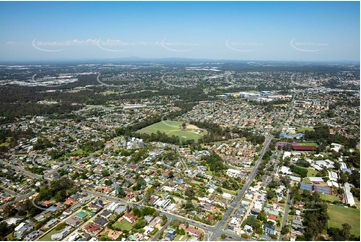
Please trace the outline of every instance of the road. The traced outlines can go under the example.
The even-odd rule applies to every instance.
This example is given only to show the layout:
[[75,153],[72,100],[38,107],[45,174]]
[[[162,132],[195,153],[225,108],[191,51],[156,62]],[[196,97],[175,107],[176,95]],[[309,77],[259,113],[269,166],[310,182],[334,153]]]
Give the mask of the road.
[[28,198],[34,194],[36,193],[32,191],[33,192],[30,192],[21,196],[19,196],[14,200],[8,203],[6,203],[0,206],[0,209],[4,208],[6,205],[16,203],[16,202],[21,201],[27,198]]
[[[187,218],[185,218],[176,214],[171,213],[171,212],[160,209],[153,207],[153,208],[159,212],[161,217],[164,213],[166,215],[168,219],[173,220],[177,219],[186,222],[191,225],[195,227],[199,228],[205,231],[205,233],[214,231],[214,226],[210,226]],[[134,206],[141,207],[139,208],[144,207],[144,205],[130,202],[127,202],[119,198],[115,198],[115,197],[100,193],[87,190],[82,190],[85,192],[91,195],[105,199],[114,202],[118,202],[124,205]],[[224,233],[235,240],[244,240],[243,238],[227,231],[226,231],[222,233]]]
[[40,175],[38,175],[25,170],[17,166],[16,166],[4,161],[5,160],[0,160],[0,162],[4,163],[5,165],[9,166],[13,169],[17,171],[21,172],[25,175],[33,179],[40,179],[43,177]]
[[11,195],[12,196],[16,196],[17,194],[13,191],[9,189],[2,186],[0,186],[0,190],[3,189],[1,190],[5,190],[3,191]]
[[152,241],[158,241],[158,240],[160,236],[163,232],[169,225],[171,221],[172,220],[168,220],[164,226],[163,225],[162,229],[157,232],[153,238]]
[[261,162],[264,155],[267,150],[270,143],[273,138],[272,134],[266,138],[266,139],[260,155],[255,165],[255,166],[251,172],[246,183],[240,191],[227,210],[222,217],[222,218],[215,227],[213,231],[213,233],[210,239],[210,240],[214,241],[221,236],[221,234],[225,232],[223,230],[227,222],[227,221],[231,216],[238,204],[240,203],[241,199],[246,191],[248,190],[256,175],[258,167]]
[[179,160],[182,164],[184,168],[184,170],[188,170],[188,168],[185,161],[184,162],[183,158],[180,153],[179,148],[177,145],[173,145],[173,148],[177,151],[178,155],[178,158]]
[[[290,193],[292,192],[288,191],[287,196],[285,208],[284,212],[283,221],[282,219],[281,230],[284,227],[287,221],[290,203],[291,203],[290,197]],[[279,237],[279,241],[282,241],[283,235],[280,233]]]

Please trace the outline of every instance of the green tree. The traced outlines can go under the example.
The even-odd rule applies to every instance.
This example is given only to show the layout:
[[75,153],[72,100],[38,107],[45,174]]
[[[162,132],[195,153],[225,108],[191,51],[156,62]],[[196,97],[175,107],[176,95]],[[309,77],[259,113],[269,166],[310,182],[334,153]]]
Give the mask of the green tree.
[[194,198],[195,193],[194,192],[193,187],[187,187],[186,192],[185,190],[185,195],[190,199]]

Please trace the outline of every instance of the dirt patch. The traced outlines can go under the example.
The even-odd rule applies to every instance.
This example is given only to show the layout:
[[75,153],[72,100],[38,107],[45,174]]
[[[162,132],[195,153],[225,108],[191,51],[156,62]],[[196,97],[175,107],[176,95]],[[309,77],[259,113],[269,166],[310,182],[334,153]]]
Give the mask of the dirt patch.
[[197,126],[190,124],[188,126],[187,124],[187,129],[199,129]]

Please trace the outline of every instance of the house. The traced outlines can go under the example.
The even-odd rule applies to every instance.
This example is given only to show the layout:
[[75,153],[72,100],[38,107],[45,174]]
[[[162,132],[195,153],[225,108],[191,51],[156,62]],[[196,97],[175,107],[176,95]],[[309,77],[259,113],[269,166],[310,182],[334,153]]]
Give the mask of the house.
[[89,224],[85,226],[84,229],[86,231],[91,234],[96,234],[100,232],[100,227],[98,225],[94,224]]
[[14,236],[19,239],[21,240],[22,237],[28,232],[33,229],[33,226],[25,222],[23,222],[19,224],[14,230]]
[[170,240],[174,240],[174,239],[177,235],[175,231],[174,230],[170,230],[166,233],[165,238],[167,239],[168,238]]
[[232,195],[228,193],[224,193],[222,194],[222,198],[223,198],[227,200],[231,200],[232,199]]
[[294,215],[292,218],[292,224],[291,222],[292,227],[296,229],[301,228],[303,227],[302,218],[300,216]]
[[305,146],[297,145],[293,145],[292,148],[295,151],[316,151],[317,149],[317,147],[315,146]]
[[60,233],[53,234],[51,237],[52,240],[60,240],[64,238],[71,230],[71,226],[69,226],[65,227]]
[[43,227],[45,229],[47,229],[53,226],[58,223],[58,220],[56,219],[52,219],[48,221]]
[[265,224],[264,224],[263,228],[266,234],[270,234],[275,235],[276,233],[275,226],[268,223],[267,223]]
[[72,205],[76,203],[76,201],[74,199],[70,198],[68,198],[64,203],[64,205]]
[[185,224],[180,224],[178,228],[180,230],[184,230],[185,231],[187,227],[186,226]]
[[67,216],[73,213],[72,212],[72,211],[68,209],[67,209],[63,211],[63,215]]
[[196,229],[192,228],[188,228],[186,231],[188,234],[197,238],[201,238],[200,237],[202,233]]
[[156,225],[160,223],[162,221],[161,217],[156,217],[149,223],[149,227],[153,227],[152,228],[156,227]]
[[148,225],[151,221],[152,221],[153,217],[154,216],[146,215],[144,218],[144,219]]
[[344,185],[344,195],[345,201],[346,203],[351,205],[351,206],[355,205],[355,201],[352,192],[351,194],[351,189],[350,184],[346,182]]
[[128,222],[132,223],[136,220],[135,217],[128,213],[125,213],[123,216],[123,218],[127,220]]
[[109,221],[104,218],[99,216],[94,220],[94,223],[100,226],[105,226],[108,222]]
[[51,202],[47,200],[42,203],[45,207],[48,207],[51,203]]
[[34,231],[32,232],[25,237],[25,241],[32,241],[36,239],[40,234],[39,231]]
[[77,227],[82,221],[81,219],[75,216],[68,218],[65,222],[65,223],[74,227]]
[[267,216],[267,220],[270,221],[276,221],[277,217],[276,216],[272,214],[268,214]]
[[99,215],[107,219],[113,214],[107,210],[105,210]]
[[251,226],[247,225],[244,226],[244,231],[249,235],[253,233],[253,230]]

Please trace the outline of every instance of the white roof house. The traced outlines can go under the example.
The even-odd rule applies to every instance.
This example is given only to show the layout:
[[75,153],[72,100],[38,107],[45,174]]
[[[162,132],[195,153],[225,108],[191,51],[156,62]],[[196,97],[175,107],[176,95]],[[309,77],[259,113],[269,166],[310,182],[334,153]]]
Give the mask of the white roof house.
[[282,166],[280,170],[280,172],[282,172],[284,174],[290,174],[293,172],[290,172],[290,168],[285,166]]
[[308,177],[308,179],[312,182],[323,182],[323,181],[322,177]]
[[289,177],[292,181],[297,182],[301,182],[301,178],[299,177],[289,175]]
[[342,147],[342,145],[340,144],[335,143],[331,143],[331,147],[332,146],[334,147],[330,149],[333,150],[337,152],[339,152],[339,151]]
[[351,205],[355,205],[354,197],[353,196],[351,192],[350,184],[349,183],[345,183],[344,185],[345,197],[346,203]]
[[328,171],[328,175],[330,180],[333,181],[337,181],[338,177],[337,173],[332,171]]
[[262,202],[256,201],[254,205],[255,210],[256,209],[258,209],[262,210],[262,205],[264,204],[260,203]]
[[223,193],[222,196],[224,199],[228,199],[228,200],[232,199],[232,195],[228,193]]

